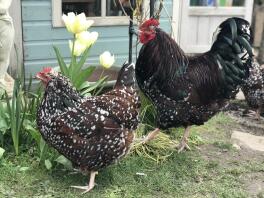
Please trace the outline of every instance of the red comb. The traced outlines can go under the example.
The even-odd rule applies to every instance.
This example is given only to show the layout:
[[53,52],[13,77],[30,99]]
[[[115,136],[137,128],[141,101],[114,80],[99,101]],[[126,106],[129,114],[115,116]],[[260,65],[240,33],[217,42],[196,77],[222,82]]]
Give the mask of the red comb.
[[52,68],[53,67],[48,67],[44,68],[41,72],[43,73],[47,73],[51,72]]
[[155,27],[159,25],[159,21],[153,18],[152,18],[148,20],[143,23],[140,27],[141,28],[143,28],[151,26],[155,26]]

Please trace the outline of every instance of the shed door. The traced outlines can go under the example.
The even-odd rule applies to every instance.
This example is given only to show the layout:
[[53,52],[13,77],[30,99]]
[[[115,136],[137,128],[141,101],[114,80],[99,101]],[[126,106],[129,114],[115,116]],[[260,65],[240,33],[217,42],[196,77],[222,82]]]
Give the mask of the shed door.
[[210,49],[212,38],[213,33],[221,22],[230,17],[239,17],[244,18],[249,21],[251,21],[251,18],[253,6],[253,0],[181,0],[180,4],[181,9],[178,9],[179,13],[179,24],[178,31],[177,40],[180,45],[186,53],[202,53]]

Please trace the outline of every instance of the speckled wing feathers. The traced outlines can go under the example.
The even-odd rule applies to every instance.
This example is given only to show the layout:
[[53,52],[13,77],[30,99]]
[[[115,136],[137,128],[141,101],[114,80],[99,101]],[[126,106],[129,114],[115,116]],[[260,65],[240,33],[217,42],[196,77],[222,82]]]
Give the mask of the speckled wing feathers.
[[[139,98],[135,89],[134,66],[125,64],[122,68],[118,78],[117,85],[113,90],[102,95],[85,98],[78,96],[76,90],[72,87],[70,83],[61,76],[55,77],[51,80],[47,86],[43,100],[38,110],[37,123],[40,131],[44,139],[59,152],[72,161],[74,165],[84,171],[95,171],[109,165],[117,160],[128,152],[134,137],[134,131],[138,124],[138,110],[140,106]],[[69,100],[70,105],[64,104],[65,100]],[[129,81],[122,81],[126,79]]]

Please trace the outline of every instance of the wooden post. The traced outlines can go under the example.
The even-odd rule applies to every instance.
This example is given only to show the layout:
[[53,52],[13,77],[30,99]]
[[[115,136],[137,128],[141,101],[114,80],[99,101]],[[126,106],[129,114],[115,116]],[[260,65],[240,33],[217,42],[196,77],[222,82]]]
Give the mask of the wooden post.
[[182,16],[182,5],[184,0],[173,0],[173,7],[172,11],[173,9],[172,18],[172,36],[178,44],[179,42],[180,44],[180,32]]
[[262,33],[262,39],[259,51],[258,57],[258,61],[261,65],[264,64],[264,33]]
[[154,10],[155,4],[155,0],[150,0],[150,18],[153,17],[154,17]]
[[10,60],[10,65],[8,69],[9,73],[14,77],[19,70],[23,67],[24,67],[23,58],[23,46],[22,33],[23,35],[22,29],[22,25],[21,6],[21,0],[13,0],[11,5],[9,9],[10,16],[12,17],[15,30],[14,46],[11,53]]

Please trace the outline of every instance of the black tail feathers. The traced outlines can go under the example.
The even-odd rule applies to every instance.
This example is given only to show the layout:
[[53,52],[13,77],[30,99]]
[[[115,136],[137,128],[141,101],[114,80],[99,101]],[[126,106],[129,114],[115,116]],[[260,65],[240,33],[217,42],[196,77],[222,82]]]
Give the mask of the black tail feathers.
[[135,76],[135,65],[136,64],[132,63],[125,62],[122,67],[120,71],[119,72],[117,80],[115,85],[115,89],[116,87],[127,86],[135,86],[136,81]]
[[252,34],[249,22],[243,19],[233,17],[235,18],[230,18],[221,23],[217,30],[216,34],[214,36],[214,42],[212,46],[211,50],[215,55],[218,64],[221,71],[225,89],[224,90],[228,92],[234,91],[238,85],[241,85],[248,76],[249,70],[252,64],[253,55],[252,48]]

